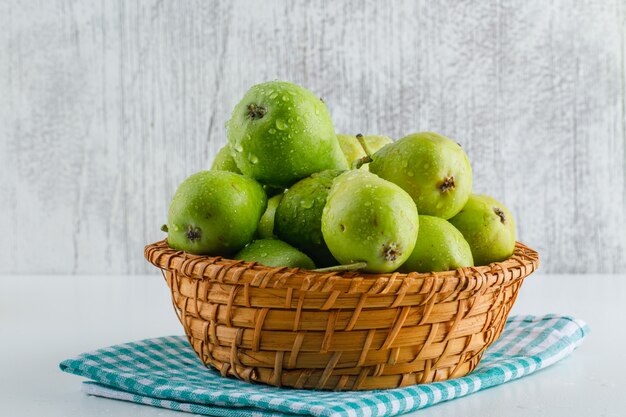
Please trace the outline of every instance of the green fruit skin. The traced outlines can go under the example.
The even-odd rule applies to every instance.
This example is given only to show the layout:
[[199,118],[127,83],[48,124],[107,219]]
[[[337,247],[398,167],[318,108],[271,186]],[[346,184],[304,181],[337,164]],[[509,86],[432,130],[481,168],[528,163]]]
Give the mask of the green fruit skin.
[[[173,248],[195,254],[227,256],[239,250],[252,240],[260,218],[266,207],[267,197],[261,185],[249,178],[227,171],[202,171],[188,177],[178,188],[171,202],[168,213],[168,244]],[[193,240],[189,238],[189,229],[200,232]]]
[[[233,156],[238,167],[244,174],[264,184],[285,188],[314,173],[329,169],[347,169],[347,164],[337,140],[331,118],[326,105],[310,91],[300,86],[286,82],[272,81],[253,86],[235,107],[227,126],[229,144],[234,151]],[[250,104],[265,108],[265,114],[254,117],[250,117]]]
[[334,179],[343,171],[335,170],[328,170],[313,174],[309,177],[299,181],[286,191],[276,211],[275,222],[275,232],[279,238],[301,250],[313,258],[317,265],[324,267],[334,265],[338,263],[331,254],[324,240],[321,229],[322,213]]
[[272,197],[268,199],[267,207],[259,222],[257,230],[257,236],[262,239],[268,239],[277,238],[274,232],[275,216],[276,210],[280,202],[283,197],[283,194],[279,194]]
[[414,248],[418,234],[418,214],[415,204],[409,195],[398,186],[365,171],[355,170],[344,173],[335,179],[322,214],[322,231],[324,239],[334,257],[343,264],[367,262],[366,272],[381,273],[394,271],[407,260]]
[[315,269],[315,264],[308,256],[290,245],[280,240],[274,239],[263,239],[259,240],[255,240],[235,255],[233,259],[239,259],[248,262],[256,262],[263,265],[271,267],[281,267],[300,268],[310,270]]
[[[409,135],[395,142],[384,147],[372,156],[373,161],[369,165],[370,171],[379,176],[398,185],[411,195],[420,213],[449,219],[459,212],[465,204],[472,190],[472,172],[468,156],[459,145],[447,137],[431,132],[423,132]],[[454,178],[454,188],[443,192],[440,188],[445,179],[450,177]]]
[[365,153],[357,139],[356,136],[344,134],[337,134],[337,139],[344,155],[346,159],[346,161],[349,167],[352,163],[360,158],[365,156]]
[[[211,169],[213,171],[226,171],[233,172],[238,174],[242,174],[235,162],[233,158],[231,152],[230,147],[228,144],[223,147],[218,152],[212,164]],[[280,188],[263,185],[263,189],[264,189],[268,197],[271,197],[280,194],[284,193],[284,188]]]
[[373,154],[381,149],[385,146],[394,142],[390,137],[383,135],[368,135],[363,137],[366,147],[369,153]]
[[435,272],[446,271],[464,267],[469,267],[474,265],[471,249],[461,232],[445,219],[426,215],[419,215],[419,232],[413,252],[399,270],[403,272]]
[[[337,134],[337,138],[343,152],[349,167],[355,161],[367,155],[356,136],[343,134]],[[393,140],[387,136],[379,135],[368,135],[363,137],[363,139],[369,152],[374,153],[376,152],[386,145],[393,142]],[[369,170],[368,165],[364,164],[360,169]]]
[[237,166],[233,158],[231,150],[229,145],[227,144],[220,149],[216,155],[213,161],[211,168],[212,171],[227,171],[236,173],[241,175],[241,172]]
[[[493,262],[503,261],[511,256],[514,252],[516,239],[515,222],[511,212],[499,202],[491,197],[484,195],[472,194],[463,209],[449,221],[463,234],[469,245],[476,265],[486,265]],[[504,222],[496,212],[498,210],[503,214]]]

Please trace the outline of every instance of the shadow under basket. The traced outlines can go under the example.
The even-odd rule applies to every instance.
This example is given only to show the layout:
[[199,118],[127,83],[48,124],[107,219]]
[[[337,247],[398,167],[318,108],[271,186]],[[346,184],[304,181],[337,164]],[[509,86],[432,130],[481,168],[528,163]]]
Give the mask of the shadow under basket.
[[460,377],[474,370],[486,349],[501,333],[524,278],[538,267],[538,253],[518,242],[513,256],[503,262],[437,273],[412,273],[368,274],[356,272],[324,273],[291,268],[274,268],[217,257],[198,256],[169,248],[165,240],[146,246],[145,257],[162,271],[172,294],[173,304],[191,345],[203,363],[212,366],[225,376],[232,376],[246,381],[306,389],[343,390],[363,390],[393,388]]

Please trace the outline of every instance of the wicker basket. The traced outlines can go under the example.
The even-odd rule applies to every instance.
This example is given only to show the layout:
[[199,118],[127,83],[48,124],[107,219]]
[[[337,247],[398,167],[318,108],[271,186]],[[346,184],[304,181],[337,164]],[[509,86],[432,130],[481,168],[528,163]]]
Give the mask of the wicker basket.
[[381,274],[339,273],[324,273],[288,268],[273,268],[216,257],[197,256],[171,249],[165,240],[145,247],[145,257],[162,271],[171,290],[173,303],[191,345],[204,364],[213,366],[224,375],[273,385],[308,389],[357,390],[391,388],[443,380],[463,376],[475,368],[485,350],[500,334],[523,281],[538,265],[538,253],[517,242],[514,255],[505,261],[488,265],[438,273]]

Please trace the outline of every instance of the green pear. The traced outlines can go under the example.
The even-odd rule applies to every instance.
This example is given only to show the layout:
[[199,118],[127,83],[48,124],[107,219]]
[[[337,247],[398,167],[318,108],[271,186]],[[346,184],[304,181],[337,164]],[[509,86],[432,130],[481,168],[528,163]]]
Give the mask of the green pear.
[[470,247],[459,230],[446,220],[441,218],[425,215],[419,215],[419,233],[413,251],[407,260],[399,269],[403,272],[434,272],[445,271],[474,265]]
[[234,161],[230,147],[227,144],[221,148],[216,155],[211,166],[211,170],[216,171],[227,171],[236,173],[241,175],[241,172]]
[[239,250],[252,240],[260,218],[265,209],[267,200],[264,190],[255,180],[227,171],[202,171],[188,177],[178,188],[171,202],[168,213],[168,244],[173,248],[195,254],[227,256]]
[[394,271],[407,260],[414,248],[418,234],[418,213],[414,202],[406,192],[396,185],[366,171],[353,170],[342,174],[335,179],[322,214],[322,231],[324,239],[332,255],[342,264],[364,262],[368,265],[363,269],[367,272],[382,273]]
[[[228,144],[223,147],[218,152],[215,158],[211,167],[211,170],[224,171],[228,171],[236,173],[241,175],[241,172],[235,163],[231,153],[230,146]],[[284,193],[284,188],[268,186],[269,185],[263,185],[263,189],[265,190],[267,196],[270,197],[278,195]]]
[[271,239],[276,237],[274,232],[275,222],[275,216],[276,210],[278,206],[284,195],[285,194],[279,194],[272,197],[268,200],[267,207],[259,222],[257,232],[257,236],[262,239]]
[[273,267],[281,267],[300,268],[310,270],[315,269],[315,265],[311,259],[305,254],[288,244],[280,240],[274,239],[262,239],[260,240],[255,240],[235,255],[233,259],[239,259],[248,262],[256,262],[262,265]]
[[420,213],[449,219],[459,212],[466,202],[472,190],[472,173],[469,159],[463,149],[458,144],[446,137],[432,132],[413,133],[384,147],[373,155],[369,168],[371,172],[398,185],[411,195]]
[[368,153],[372,154],[376,152],[381,149],[388,144],[393,143],[393,141],[390,137],[383,135],[365,135],[363,137]]
[[511,212],[503,205],[491,197],[484,195],[472,194],[463,208],[457,215],[450,219],[451,223],[463,234],[471,249],[475,265],[486,265],[493,262],[502,261],[510,257],[514,253],[516,239],[515,222]]
[[326,169],[347,169],[347,164],[335,134],[331,118],[325,103],[307,89],[291,83],[278,81],[272,81],[253,86],[235,107],[227,126],[227,130],[229,143],[234,152],[233,157],[242,173],[264,184],[278,187],[287,188],[299,180]]
[[301,250],[313,258],[317,265],[324,266],[336,265],[337,261],[332,256],[323,238],[321,227],[322,212],[334,179],[343,171],[335,170],[326,170],[299,181],[286,191],[276,211],[275,222],[275,232],[279,238]]
[[[354,162],[366,156],[366,152],[356,136],[343,134],[338,134],[337,136],[340,146],[349,166]],[[393,142],[392,139],[387,136],[379,135],[369,135],[361,137],[369,153],[372,154],[376,152],[386,145]],[[368,165],[363,165],[360,169],[369,170]]]

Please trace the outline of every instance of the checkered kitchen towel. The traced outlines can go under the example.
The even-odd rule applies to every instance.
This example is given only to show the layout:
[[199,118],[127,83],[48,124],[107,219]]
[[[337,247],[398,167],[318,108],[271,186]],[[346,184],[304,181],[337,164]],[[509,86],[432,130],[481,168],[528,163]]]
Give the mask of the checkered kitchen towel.
[[325,417],[372,416],[394,416],[460,397],[528,375],[552,364],[567,356],[582,343],[589,330],[585,323],[570,317],[554,315],[539,316],[516,316],[510,318],[500,338],[492,345],[475,371],[464,377],[448,381],[380,391],[334,392],[285,389],[253,384],[224,377],[202,365],[184,337],[179,336],[151,339],[105,348],[64,361],[59,365],[63,371],[86,377],[94,381],[83,383],[84,391],[89,394],[200,414],[216,416],[257,417],[306,415]]

